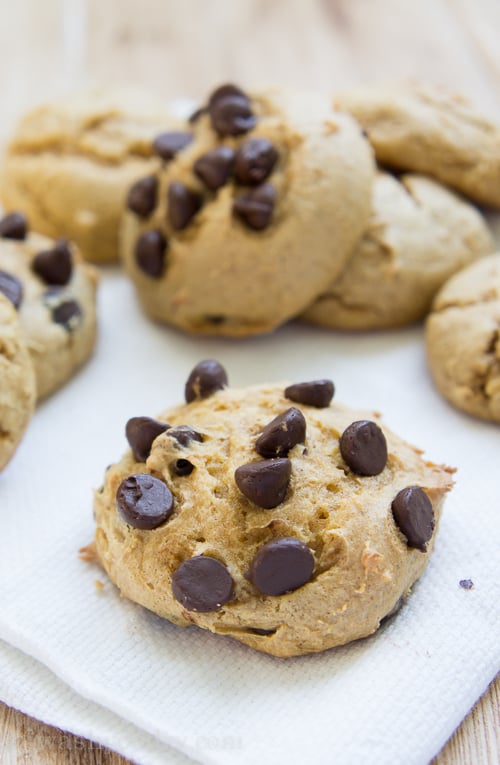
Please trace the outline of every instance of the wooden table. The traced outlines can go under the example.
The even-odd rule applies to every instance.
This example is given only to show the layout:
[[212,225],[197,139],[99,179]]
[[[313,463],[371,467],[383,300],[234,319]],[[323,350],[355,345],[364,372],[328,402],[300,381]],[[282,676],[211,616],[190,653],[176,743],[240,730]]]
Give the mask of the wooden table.
[[[0,31],[0,90],[3,94],[0,139],[9,133],[16,117],[36,100],[89,81],[133,84],[161,92],[168,99],[189,95],[201,99],[214,85],[230,80],[246,85],[275,84],[333,92],[354,83],[412,77],[445,84],[468,95],[485,110],[500,117],[500,0],[249,0],[105,0],[18,0],[14,3],[5,3]],[[4,765],[33,762],[49,765],[126,765],[126,760],[94,744],[43,725],[0,704],[0,762]],[[435,760],[435,765],[488,765],[500,762],[500,682],[498,678]]]

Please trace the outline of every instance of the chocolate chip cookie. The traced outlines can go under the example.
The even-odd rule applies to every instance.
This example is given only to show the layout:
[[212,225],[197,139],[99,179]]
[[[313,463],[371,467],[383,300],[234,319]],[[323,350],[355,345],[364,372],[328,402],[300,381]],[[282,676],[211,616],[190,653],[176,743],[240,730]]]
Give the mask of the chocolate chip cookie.
[[0,471],[7,465],[20,441],[30,420],[34,407],[36,395],[34,369],[23,339],[20,324],[18,320],[17,311],[22,296],[18,282],[8,274],[0,270]]
[[333,401],[334,384],[328,379],[230,389],[225,371],[217,361],[205,360],[192,371],[185,388],[186,403],[169,409],[157,419],[141,416],[131,418],[125,426],[129,447],[120,461],[110,466],[95,497],[96,549],[100,562],[124,595],[180,626],[196,625],[221,635],[228,635],[260,651],[283,657],[319,651],[374,633],[384,617],[393,612],[425,568],[435,540],[443,499],[452,484],[451,469],[422,460],[421,452],[390,432],[376,413],[355,411]]
[[361,87],[342,94],[336,100],[337,107],[351,113],[366,130],[380,163],[396,168],[425,173],[461,192],[476,202],[500,208],[500,126],[481,114],[464,98],[431,85],[402,84],[383,87]]
[[93,268],[83,262],[75,246],[64,239],[53,240],[29,230],[27,220],[21,213],[10,213],[0,221],[0,269],[8,294],[18,311],[22,334],[32,360],[36,376],[37,396],[41,399],[59,388],[90,356],[94,348],[96,333],[95,295],[97,283],[97,273]]
[[39,107],[25,116],[20,123],[7,151],[0,174],[0,194],[4,208],[23,210],[34,229],[51,237],[65,236],[76,243],[85,259],[97,262],[117,261],[118,257],[118,230],[127,190],[134,180],[147,174],[156,163],[152,156],[152,140],[155,135],[177,123],[156,100],[133,92],[90,91]]
[[493,251],[493,241],[485,220],[477,209],[432,179],[418,175],[404,175],[398,178],[380,171],[375,180],[372,205],[372,213],[364,234],[341,274],[304,313],[303,318],[323,326],[348,329],[370,329],[401,326],[421,319],[428,313],[433,297],[445,281],[457,271],[479,257]]
[[352,118],[332,111],[328,99],[275,92],[248,95],[232,84],[217,89],[181,131],[162,133],[153,143],[162,168],[138,181],[130,190],[122,237],[124,262],[136,286],[142,306],[150,316],[192,332],[241,336],[268,332],[306,307],[341,269],[363,229],[368,216],[373,175],[372,151]]
[[496,254],[481,259],[454,276],[437,295],[426,325],[426,344],[429,367],[436,386],[447,400],[460,409],[476,417],[500,423],[500,254]]

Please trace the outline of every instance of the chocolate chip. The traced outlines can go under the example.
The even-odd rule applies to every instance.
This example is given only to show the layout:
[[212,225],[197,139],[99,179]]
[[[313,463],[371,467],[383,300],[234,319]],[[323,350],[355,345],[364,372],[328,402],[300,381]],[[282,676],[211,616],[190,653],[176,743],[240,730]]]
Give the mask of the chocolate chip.
[[340,439],[340,452],[345,462],[354,473],[364,476],[373,476],[379,474],[385,468],[387,460],[387,446],[385,437],[379,426],[371,421],[363,420],[354,422],[346,428]]
[[164,523],[169,518],[173,511],[173,495],[167,486],[160,480],[148,474],[135,474],[124,479],[118,488],[116,496],[116,502],[118,511],[126,523],[138,529],[149,530],[156,528]]
[[281,595],[295,590],[307,583],[311,578],[314,568],[314,558],[310,550],[305,543],[295,538],[285,538],[272,541],[260,548],[253,559],[250,567],[249,578],[257,589],[264,594],[271,595]]
[[25,240],[28,230],[28,226],[26,217],[22,213],[14,212],[7,215],[2,219],[0,221],[0,237],[17,240]]
[[250,138],[243,142],[239,148],[236,155],[235,170],[235,175],[238,181],[243,184],[256,185],[261,183],[268,178],[274,167],[278,159],[278,153],[273,144],[267,138]]
[[226,372],[223,366],[216,360],[209,359],[204,360],[197,364],[191,372],[185,386],[185,398],[187,403],[190,403],[196,399],[203,399],[208,397],[217,391],[222,389],[228,385],[228,380]]
[[207,112],[207,106],[203,106],[198,108],[189,116],[188,121],[191,125],[197,122],[201,117],[201,116]]
[[156,177],[151,175],[137,181],[133,184],[128,193],[126,202],[128,209],[143,218],[147,218],[152,213],[155,208],[157,203],[158,181]]
[[64,286],[70,281],[73,271],[73,267],[71,250],[66,239],[58,239],[51,249],[40,252],[33,257],[32,269],[46,284],[51,285]]
[[16,277],[4,271],[0,271],[0,291],[14,306],[17,310],[19,308],[22,302],[23,294],[23,287],[21,281]]
[[459,580],[459,586],[464,589],[469,590],[473,589],[474,588],[474,584],[472,580],[469,579]]
[[432,538],[435,522],[432,504],[426,493],[418,486],[411,486],[401,490],[396,496],[391,505],[393,517],[398,528],[406,538],[408,547],[417,548],[425,553],[428,541]]
[[193,134],[189,132],[172,131],[163,133],[157,136],[153,143],[153,148],[156,154],[166,161],[173,159],[178,152],[182,150],[192,142],[193,138]]
[[169,185],[168,192],[168,214],[170,222],[174,230],[184,230],[202,206],[202,199],[201,195],[189,189],[182,183],[175,181]]
[[233,206],[233,211],[251,228],[257,230],[261,230],[267,227],[270,223],[272,218],[276,197],[276,191],[272,185],[267,183],[261,185],[245,194],[237,197],[234,201]]
[[203,442],[203,436],[188,425],[181,425],[179,426],[168,428],[167,436],[175,439],[181,446],[185,447],[189,445],[192,441]]
[[257,121],[255,116],[252,112],[249,99],[243,91],[236,86],[228,84],[220,87],[213,92],[209,100],[208,109],[213,129],[222,136],[236,136],[247,132],[253,128]]
[[170,426],[163,422],[144,416],[130,418],[126,424],[125,432],[127,440],[137,461],[141,462],[145,462],[150,454],[152,445],[154,441],[158,436],[166,431]]
[[149,230],[142,233],[137,240],[135,248],[135,260],[139,268],[146,274],[154,278],[160,278],[163,273],[165,265],[166,254],[168,247],[168,243],[162,232],[158,230]]
[[81,323],[83,315],[82,309],[77,301],[72,299],[68,299],[61,302],[52,308],[52,320],[57,324],[61,325],[69,332],[76,330]]
[[277,457],[286,457],[289,451],[297,444],[305,442],[306,430],[306,421],[301,411],[294,407],[291,407],[284,412],[273,419],[264,429],[255,442],[255,447],[258,453],[263,456],[268,458]]
[[172,473],[177,476],[186,476],[191,474],[194,469],[194,466],[189,460],[180,458],[170,464],[170,468]]
[[233,171],[235,159],[235,153],[233,149],[227,146],[221,146],[207,152],[198,158],[194,165],[194,169],[195,173],[206,186],[211,190],[216,190],[223,186],[227,182]]
[[309,382],[299,383],[288,386],[284,392],[285,397],[297,403],[318,408],[324,408],[329,406],[333,397],[335,391],[333,382],[328,379],[322,379]]
[[177,568],[172,577],[172,589],[174,597],[189,611],[204,612],[216,611],[232,598],[234,582],[226,566],[218,560],[209,556],[199,555],[186,560]]
[[237,468],[235,472],[235,481],[239,489],[248,499],[261,508],[270,509],[275,507],[284,501],[288,487],[291,474],[291,461],[285,457],[280,459],[272,459],[246,464]]

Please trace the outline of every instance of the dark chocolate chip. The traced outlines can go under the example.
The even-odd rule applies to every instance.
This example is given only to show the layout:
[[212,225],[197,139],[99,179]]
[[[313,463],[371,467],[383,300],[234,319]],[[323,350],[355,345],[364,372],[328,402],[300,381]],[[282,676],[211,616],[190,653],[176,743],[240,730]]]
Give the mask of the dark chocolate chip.
[[156,177],[152,175],[143,178],[135,182],[130,189],[128,193],[126,202],[128,209],[143,218],[147,218],[152,213],[155,208],[157,203],[158,185],[158,181]]
[[241,144],[236,155],[235,170],[235,176],[240,183],[250,185],[256,185],[261,183],[268,178],[274,167],[278,159],[278,153],[273,144],[267,138],[249,138]]
[[126,523],[138,529],[149,530],[159,527],[169,518],[173,511],[173,496],[169,488],[160,480],[148,474],[135,474],[124,479],[118,488],[116,496],[116,503],[118,511]]
[[14,212],[7,215],[2,219],[0,221],[0,237],[17,240],[25,240],[28,230],[28,226],[26,217],[22,213]]
[[185,229],[202,206],[202,198],[200,194],[189,189],[183,184],[177,181],[173,181],[169,186],[168,191],[168,216],[173,229],[177,231]]
[[147,275],[154,278],[161,278],[165,267],[166,254],[168,247],[168,243],[162,232],[158,230],[149,230],[142,233],[137,240],[135,248],[135,260],[139,268]]
[[237,468],[235,472],[235,481],[239,489],[248,499],[259,507],[266,509],[272,509],[284,501],[287,491],[291,474],[291,461],[285,457],[280,459],[272,459],[245,464]]
[[194,466],[189,460],[181,458],[171,463],[170,468],[172,473],[177,476],[186,476],[191,474],[194,469]]
[[191,143],[193,139],[193,134],[189,132],[172,131],[163,133],[157,136],[153,143],[153,148],[156,154],[166,161],[173,159],[177,153],[183,149]]
[[208,109],[213,129],[222,136],[236,136],[248,132],[256,125],[257,120],[251,109],[250,101],[244,92],[234,85],[224,85],[213,92],[209,100]]
[[271,184],[265,183],[236,198],[233,204],[233,211],[251,228],[257,230],[261,230],[267,227],[270,223],[272,218],[276,197],[276,193],[275,189]]
[[474,584],[472,580],[470,579],[459,580],[459,586],[464,589],[469,590],[473,589],[474,588]]
[[189,445],[192,441],[203,442],[203,436],[188,425],[181,425],[179,426],[168,428],[167,436],[175,439],[181,446],[185,447]]
[[382,472],[386,465],[387,459],[387,446],[385,437],[379,426],[371,420],[354,421],[343,433],[340,439],[340,452],[345,462],[354,473],[364,476],[373,476]]
[[189,611],[204,612],[211,612],[219,609],[232,598],[234,582],[226,566],[218,560],[209,556],[199,555],[186,560],[177,568],[172,577],[172,589],[174,597]]
[[301,411],[294,407],[291,407],[284,412],[273,419],[264,429],[255,442],[255,447],[258,453],[263,456],[268,458],[277,457],[286,457],[289,451],[297,444],[305,442],[306,430],[306,422],[304,416]]
[[307,583],[311,578],[314,568],[314,558],[312,553],[305,543],[295,538],[281,538],[272,541],[260,548],[253,559],[250,567],[249,578],[257,589],[261,592],[268,595],[281,595],[295,590]]
[[191,125],[197,122],[201,117],[201,116],[207,112],[207,108],[206,106],[203,106],[199,107],[189,116],[188,121]]
[[329,406],[333,397],[335,391],[333,381],[326,379],[322,379],[309,382],[299,383],[288,386],[284,392],[285,397],[297,403],[318,408],[324,408]]
[[32,263],[32,269],[46,284],[51,285],[63,286],[68,284],[71,278],[73,270],[72,256],[69,244],[66,239],[58,239],[51,249],[40,252],[34,256]]
[[406,538],[408,547],[415,548],[425,552],[429,541],[432,537],[435,523],[432,504],[427,494],[418,486],[411,486],[401,490],[396,496],[391,505],[393,517],[398,528]]
[[23,294],[23,287],[21,281],[16,277],[4,271],[0,271],[0,291],[14,306],[17,310],[19,308],[22,302]]
[[150,454],[152,445],[154,441],[158,436],[166,431],[170,426],[166,423],[144,416],[130,418],[126,424],[125,432],[127,440],[137,461],[141,462],[145,462]]
[[228,380],[226,372],[223,366],[216,360],[209,359],[204,360],[197,364],[191,372],[185,386],[185,398],[187,403],[190,403],[196,399],[203,399],[208,397],[217,391],[222,389],[228,385]]
[[220,146],[207,152],[198,158],[194,165],[194,169],[195,173],[206,186],[211,190],[216,190],[226,184],[233,171],[235,159],[235,153],[233,149],[227,146]]
[[52,318],[55,323],[61,325],[69,332],[76,330],[82,321],[83,313],[79,303],[75,300],[69,299],[61,302],[52,308]]

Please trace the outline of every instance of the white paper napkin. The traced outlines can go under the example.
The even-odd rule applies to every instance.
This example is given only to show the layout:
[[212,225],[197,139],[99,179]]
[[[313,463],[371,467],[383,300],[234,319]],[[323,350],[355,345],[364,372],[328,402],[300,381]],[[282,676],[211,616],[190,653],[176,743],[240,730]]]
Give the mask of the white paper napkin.
[[[101,337],[95,358],[71,383],[39,408],[19,452],[0,480],[0,637],[50,669],[34,664],[19,673],[19,693],[8,661],[0,663],[0,697],[47,720],[103,742],[146,765],[158,763],[158,751],[140,742],[172,746],[201,763],[240,765],[314,762],[318,765],[425,763],[438,751],[500,667],[499,506],[498,475],[500,428],[474,420],[450,408],[433,388],[426,370],[421,327],[370,335],[339,334],[294,323],[267,337],[240,341],[192,338],[149,322],[139,313],[131,287],[121,274],[110,272],[104,277],[100,296]],[[381,410],[388,427],[425,450],[428,458],[458,467],[457,486],[448,498],[435,552],[428,568],[401,614],[372,638],[315,656],[282,660],[259,654],[233,641],[198,630],[177,628],[122,598],[97,567],[79,561],[76,551],[92,539],[91,488],[99,485],[106,465],[120,456],[126,445],[123,432],[126,420],[132,415],[155,414],[182,399],[184,381],[194,363],[206,357],[217,357],[227,368],[232,386],[284,379],[296,381],[330,376],[336,383],[338,399],[352,406]],[[27,702],[26,678],[31,675],[39,697],[46,682],[55,700],[49,714]],[[473,579],[473,590],[460,589],[459,579]],[[106,583],[101,593],[94,585],[96,578]],[[67,693],[75,702],[74,706],[61,702]],[[115,732],[124,724],[127,737]]]

